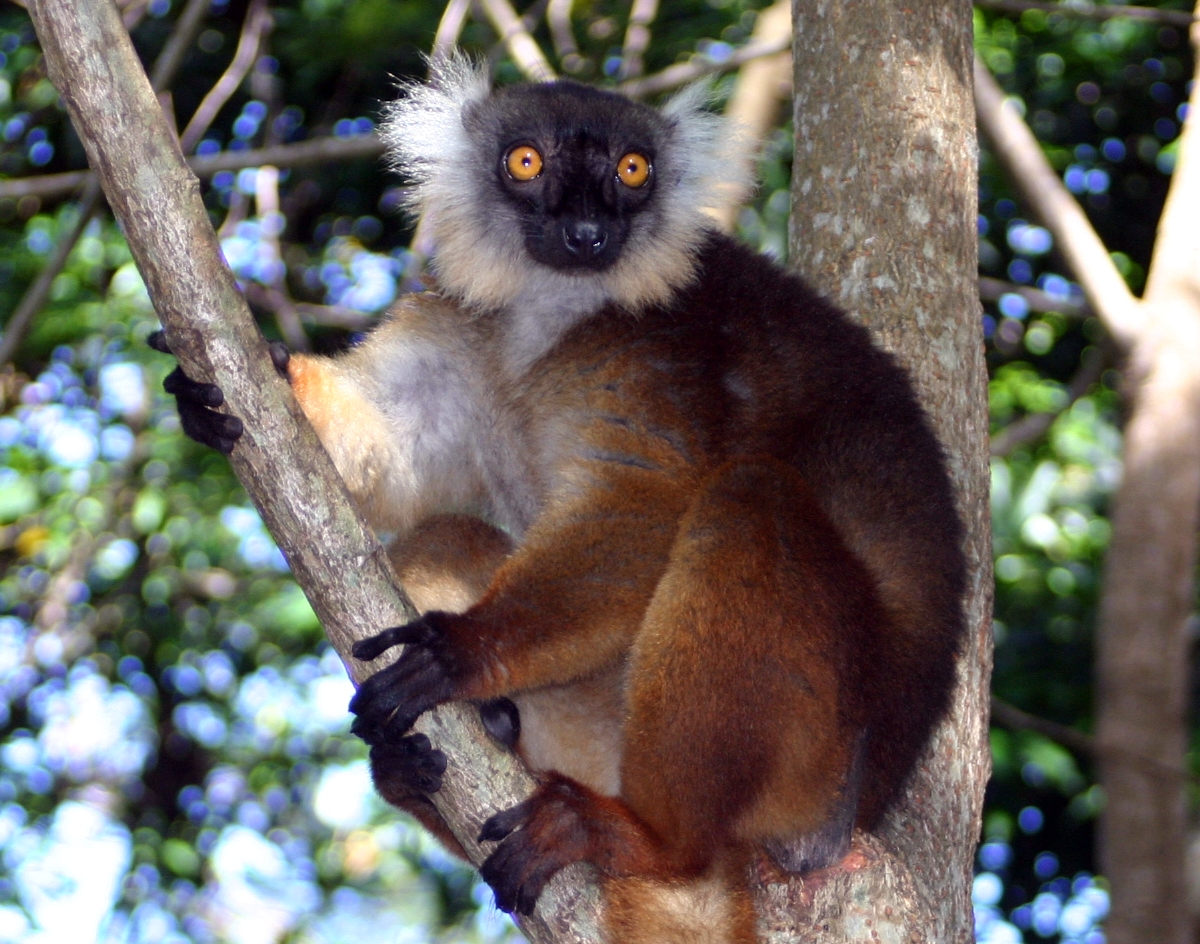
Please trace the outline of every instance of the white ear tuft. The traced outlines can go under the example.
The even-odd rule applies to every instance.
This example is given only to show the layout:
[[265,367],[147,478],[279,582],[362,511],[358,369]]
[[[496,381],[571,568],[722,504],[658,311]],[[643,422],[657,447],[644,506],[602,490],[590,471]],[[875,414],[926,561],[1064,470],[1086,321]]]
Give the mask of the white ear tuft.
[[427,83],[413,81],[401,83],[402,97],[384,108],[381,132],[392,168],[411,179],[415,185],[406,202],[410,210],[418,214],[435,194],[428,192],[442,173],[470,160],[470,142],[463,124],[463,111],[469,103],[486,98],[490,92],[486,67],[456,51],[430,65],[431,76]]
[[660,110],[673,126],[672,153],[675,157],[670,183],[676,190],[670,197],[671,201],[698,211],[716,210],[730,203],[740,204],[747,199],[754,186],[754,162],[746,156],[745,134],[733,123],[707,109],[715,94],[712,80],[702,80],[688,86],[670,98]]

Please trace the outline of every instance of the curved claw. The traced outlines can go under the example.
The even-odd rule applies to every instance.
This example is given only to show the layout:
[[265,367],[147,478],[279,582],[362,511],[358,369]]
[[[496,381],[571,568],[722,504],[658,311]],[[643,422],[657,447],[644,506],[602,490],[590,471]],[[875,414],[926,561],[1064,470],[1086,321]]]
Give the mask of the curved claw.
[[278,341],[272,341],[268,343],[268,348],[273,364],[278,372],[287,378],[288,374],[287,368],[290,361],[290,352],[285,343]]

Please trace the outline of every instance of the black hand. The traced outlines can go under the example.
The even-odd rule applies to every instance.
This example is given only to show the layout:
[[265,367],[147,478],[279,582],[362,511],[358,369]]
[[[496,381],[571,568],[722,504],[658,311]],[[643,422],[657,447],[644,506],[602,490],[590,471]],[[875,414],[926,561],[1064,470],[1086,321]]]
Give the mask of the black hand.
[[[240,418],[215,410],[225,402],[223,392],[218,385],[193,381],[178,366],[164,381],[164,390],[175,397],[184,433],[194,440],[229,455],[243,432],[243,424]],[[269,342],[268,347],[272,361],[277,370],[286,377],[290,353],[282,342]],[[165,338],[165,333],[160,330],[148,335],[147,342],[150,347],[162,353],[173,354]]]
[[[215,408],[224,404],[224,396],[219,386],[192,380],[177,367],[164,381],[164,390],[175,397],[184,433],[194,440],[229,455],[243,432],[243,423],[238,417],[219,412]],[[173,353],[166,342],[164,331],[151,333],[147,340],[148,345],[158,351],[169,354]]]
[[224,403],[223,393],[217,385],[193,381],[184,374],[181,368],[177,367],[164,381],[164,390],[175,397],[183,431],[189,437],[226,455],[230,454],[243,432],[243,424],[239,417],[219,412],[212,408]]
[[415,794],[428,795],[440,790],[447,763],[445,754],[433,748],[428,738],[424,734],[417,733],[395,740],[386,740],[372,746],[370,752],[371,775],[377,789],[385,798],[406,796]]
[[381,731],[407,730],[420,714],[454,697],[455,687],[450,668],[450,658],[440,626],[449,614],[431,612],[404,626],[391,628],[369,639],[359,641],[353,648],[355,658],[368,662],[396,645],[403,644],[408,646],[396,662],[376,673],[364,682],[350,702],[350,710],[357,715],[351,729],[353,733],[369,741]]
[[499,842],[498,846],[480,867],[480,875],[493,889],[498,907],[505,911],[531,914],[545,886],[558,871],[578,861],[595,861],[590,854],[592,832],[598,824],[594,817],[590,823],[585,815],[588,799],[568,778],[551,773],[546,780],[528,799],[514,807],[496,814],[482,825],[479,842]]

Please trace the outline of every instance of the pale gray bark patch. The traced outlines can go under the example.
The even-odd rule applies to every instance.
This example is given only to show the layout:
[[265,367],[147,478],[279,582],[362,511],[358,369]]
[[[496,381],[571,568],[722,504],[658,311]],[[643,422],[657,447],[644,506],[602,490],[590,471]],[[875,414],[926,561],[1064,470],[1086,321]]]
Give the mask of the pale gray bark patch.
[[961,659],[951,715],[938,730],[906,793],[879,836],[881,857],[850,877],[841,902],[862,902],[862,911],[814,896],[810,924],[830,927],[826,941],[861,940],[867,912],[879,937],[897,940],[968,941],[974,937],[969,888],[990,759],[987,744],[987,695],[991,669],[991,557],[988,494],[986,378],[976,280],[976,150],[972,87],[971,5],[963,0],[932,0],[902,5],[885,2],[842,3],[831,0],[794,0],[795,147],[789,263],[866,327],[908,367],[946,451],[968,537],[965,548],[973,577],[965,605],[969,631]]

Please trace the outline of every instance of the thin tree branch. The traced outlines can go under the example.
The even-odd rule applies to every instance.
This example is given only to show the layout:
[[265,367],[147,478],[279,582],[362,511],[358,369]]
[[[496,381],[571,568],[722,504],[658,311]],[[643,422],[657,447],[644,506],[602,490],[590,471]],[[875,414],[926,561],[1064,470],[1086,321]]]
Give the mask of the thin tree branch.
[[992,694],[990,701],[991,723],[1014,732],[1027,731],[1038,734],[1089,760],[1095,760],[1103,753],[1120,753],[1134,763],[1184,776],[1193,784],[1200,785],[1200,778],[1188,770],[1178,765],[1168,765],[1154,757],[1136,752],[1115,750],[1103,747],[1095,736],[1029,713]]
[[982,301],[997,302],[1004,294],[1017,294],[1025,300],[1032,312],[1041,313],[1054,311],[1075,317],[1088,317],[1094,313],[1087,303],[1063,298],[1030,286],[1017,284],[988,277],[979,277],[979,293]]
[[1075,729],[1028,713],[992,694],[990,701],[991,722],[1012,731],[1032,731],[1089,759],[1094,758],[1097,752],[1097,745],[1093,736]]
[[270,164],[257,170],[255,182],[256,212],[262,222],[263,241],[268,244],[278,265],[272,281],[267,290],[276,319],[276,323],[284,340],[293,351],[308,351],[310,347],[295,305],[287,292],[286,270],[281,251],[279,234],[283,227],[283,218],[280,213],[280,206],[278,186],[279,170]]
[[156,60],[151,73],[151,84],[155,91],[161,92],[171,86],[188,51],[206,17],[211,6],[211,0],[189,0],[177,19],[171,34]]
[[738,68],[744,64],[758,58],[777,54],[791,48],[791,36],[784,40],[762,43],[749,43],[736,51],[727,59],[720,62],[698,54],[687,62],[674,65],[644,78],[623,82],[618,87],[621,92],[633,98],[640,98],[675,89],[707,75],[727,72]]
[[471,0],[449,0],[445,8],[436,32],[431,57],[432,61],[436,63],[445,59],[457,44],[467,17],[470,11]]
[[[782,52],[771,56],[754,59],[744,64],[739,71],[725,111],[726,118],[739,135],[740,140],[734,160],[742,160],[749,169],[756,166],[766,136],[776,123],[782,102],[791,95],[792,67],[790,52]],[[751,43],[768,43],[791,42],[791,0],[778,0],[773,5],[760,11],[751,38]],[[744,192],[728,193],[717,213],[717,218],[722,230],[731,233],[746,196]]]
[[[230,461],[286,556],[333,643],[355,678],[362,680],[371,670],[349,656],[353,641],[415,615],[398,589],[382,548],[366,526],[287,386],[272,366],[265,344],[222,257],[198,190],[110,0],[36,0],[31,13],[49,70],[125,234],[174,351],[190,376],[220,384],[231,410],[243,419],[246,429]],[[485,817],[526,797],[534,784],[515,759],[490,744],[471,706],[455,703],[422,716],[417,725],[451,758],[443,787],[432,799],[476,862],[484,856],[475,838]],[[597,942],[598,896],[579,865],[557,876],[541,897],[534,918],[521,924],[534,942]],[[418,296],[408,304],[435,304]]]
[[552,81],[555,77],[555,73],[542,51],[508,0],[480,0],[484,11],[511,56],[525,76],[533,82]]
[[366,330],[378,320],[375,316],[347,307],[297,302],[289,296],[283,296],[279,290],[253,282],[245,282],[244,287],[245,295],[252,304],[275,314],[281,304],[290,305],[302,323],[340,328],[353,331]]
[[[349,137],[323,137],[301,142],[243,151],[225,151],[210,155],[186,157],[187,163],[197,178],[206,179],[221,171],[233,171],[270,164],[280,168],[330,164],[334,162],[377,158],[383,154],[384,146],[375,133]],[[35,176],[0,182],[0,199],[18,199],[31,195],[44,199],[68,195],[92,178],[92,171],[74,171],[55,174]]]
[[1101,349],[1093,347],[1085,350],[1079,368],[1066,388],[1067,398],[1060,409],[1050,412],[1028,414],[1013,422],[992,437],[990,445],[990,454],[994,457],[1008,455],[1018,447],[1041,438],[1057,418],[1089,390],[1101,377],[1109,359]]
[[296,302],[296,309],[303,322],[318,325],[342,328],[353,331],[362,331],[374,324],[378,317],[354,309],[341,306]]
[[117,4],[123,9],[122,21],[127,33],[136,28],[144,18],[148,8],[149,0],[132,0],[132,2]]
[[255,63],[262,38],[272,22],[266,0],[251,0],[246,15],[235,54],[230,64],[217,82],[203,99],[180,137],[180,145],[185,154],[191,153],[199,142],[221,109],[236,90]]
[[1131,345],[1143,320],[1139,305],[1127,286],[1082,209],[1050,165],[1033,134],[977,56],[975,62],[975,99],[979,126],[991,144],[995,155],[1033,213],[1052,233],[1059,248],[1091,304],[1113,337],[1123,348]]
[[633,79],[641,76],[644,69],[643,56],[650,43],[651,34],[649,27],[658,12],[658,0],[634,0],[629,19],[623,47],[619,75],[620,79]]
[[1185,27],[1189,26],[1194,19],[1193,15],[1183,11],[1131,6],[1077,5],[1036,0],[974,0],[975,6],[1007,13],[1019,14],[1031,9],[1083,19],[1105,20],[1122,17]]
[[[0,364],[8,363],[14,358],[36,315],[44,306],[55,280],[66,265],[72,251],[101,204],[102,195],[99,183],[94,176],[83,182],[78,218],[69,231],[61,236],[55,250],[4,325],[4,333],[0,340]],[[192,40],[212,0],[191,0],[177,21],[165,46],[155,63],[153,89],[160,93],[173,80],[185,50]]]
[[547,19],[556,53],[564,68],[569,72],[575,71],[572,67],[577,62],[579,55],[571,24],[571,12],[574,0],[550,0],[547,10]]
[[86,184],[80,200],[77,219],[68,231],[62,234],[53,252],[4,325],[4,333],[0,341],[0,364],[6,364],[13,359],[34,318],[44,305],[55,280],[65,266],[71,253],[103,199],[99,182],[94,178]]

